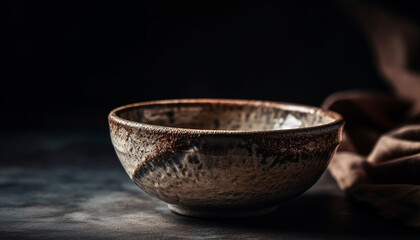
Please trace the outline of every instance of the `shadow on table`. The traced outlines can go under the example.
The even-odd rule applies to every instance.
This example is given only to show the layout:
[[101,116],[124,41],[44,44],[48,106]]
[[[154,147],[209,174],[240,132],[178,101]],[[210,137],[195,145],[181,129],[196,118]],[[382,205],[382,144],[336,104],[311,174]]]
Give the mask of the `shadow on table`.
[[233,230],[241,230],[258,233],[263,232],[269,235],[279,233],[284,234],[289,233],[294,235],[298,233],[302,235],[307,235],[331,237],[336,236],[359,237],[386,238],[394,236],[412,236],[420,234],[420,232],[393,224],[377,217],[372,212],[354,205],[350,202],[342,195],[336,195],[317,193],[304,195],[293,200],[280,204],[279,209],[269,215],[245,219],[204,219],[183,217],[177,215],[178,220],[187,224],[198,225],[202,227],[208,226],[225,228],[228,227]]

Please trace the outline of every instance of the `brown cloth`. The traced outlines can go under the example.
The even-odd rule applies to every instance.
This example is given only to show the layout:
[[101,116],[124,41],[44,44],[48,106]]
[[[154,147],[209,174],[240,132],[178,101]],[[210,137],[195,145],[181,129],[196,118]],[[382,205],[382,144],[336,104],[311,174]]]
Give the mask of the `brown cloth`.
[[332,175],[350,199],[369,207],[385,219],[396,221],[408,226],[420,229],[420,73],[413,67],[419,67],[411,60],[420,60],[410,57],[414,51],[420,51],[420,28],[386,13],[373,9],[366,5],[349,5],[348,7],[361,25],[372,44],[380,72],[395,90],[395,96],[388,96],[379,94],[356,92],[349,92],[337,93],[331,96],[324,102],[323,107],[328,108],[341,114],[346,122],[344,139],[337,153],[330,164],[329,169]]

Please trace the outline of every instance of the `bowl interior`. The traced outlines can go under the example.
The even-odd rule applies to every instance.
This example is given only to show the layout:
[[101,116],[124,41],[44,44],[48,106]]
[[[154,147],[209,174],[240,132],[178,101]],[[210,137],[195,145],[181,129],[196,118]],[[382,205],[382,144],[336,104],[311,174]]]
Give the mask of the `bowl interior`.
[[328,115],[325,111],[317,108],[298,105],[268,102],[251,101],[219,100],[197,100],[193,101],[171,101],[153,102],[133,105],[119,109],[114,113],[119,117],[128,120],[141,123],[171,127],[195,129],[216,130],[232,130],[257,131],[287,129],[310,127],[331,123],[336,120],[333,116]]

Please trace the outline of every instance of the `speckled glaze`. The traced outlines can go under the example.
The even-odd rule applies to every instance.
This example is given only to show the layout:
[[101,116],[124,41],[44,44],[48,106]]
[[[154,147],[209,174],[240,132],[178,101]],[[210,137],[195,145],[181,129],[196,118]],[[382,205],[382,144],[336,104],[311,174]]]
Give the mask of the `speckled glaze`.
[[265,214],[274,210],[277,203],[301,194],[313,185],[326,169],[342,138],[343,122],[342,117],[336,113],[329,111],[307,106],[275,102],[240,100],[203,99],[188,99],[184,100],[166,100],[140,103],[124,106],[114,110],[108,115],[111,137],[115,150],[124,168],[134,183],[147,193],[169,204],[171,210],[184,215],[207,217],[239,217]]

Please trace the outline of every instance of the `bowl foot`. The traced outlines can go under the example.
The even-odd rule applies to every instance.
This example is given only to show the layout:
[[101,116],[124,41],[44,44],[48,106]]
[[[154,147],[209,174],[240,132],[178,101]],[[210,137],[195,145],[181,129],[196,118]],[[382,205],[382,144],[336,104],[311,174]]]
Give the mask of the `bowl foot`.
[[256,208],[202,208],[186,207],[172,204],[168,204],[169,209],[175,213],[186,216],[206,218],[242,218],[259,216],[268,214],[274,212],[278,207],[278,205],[270,205],[262,207]]

